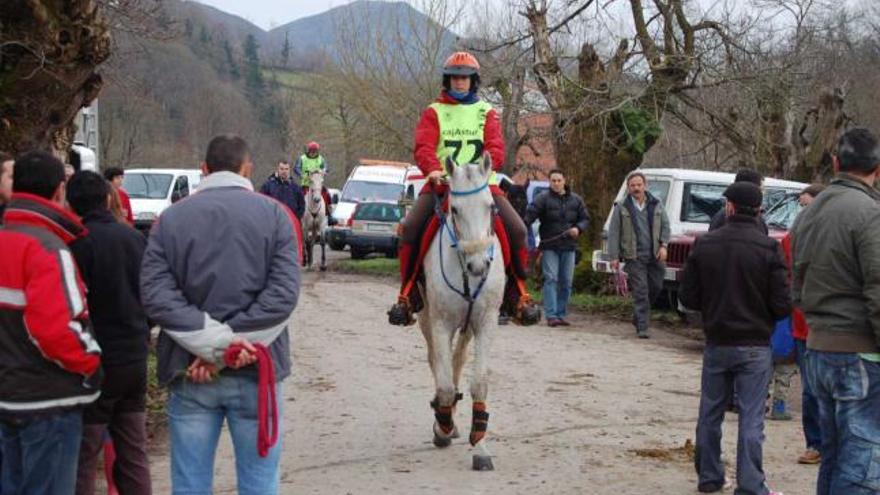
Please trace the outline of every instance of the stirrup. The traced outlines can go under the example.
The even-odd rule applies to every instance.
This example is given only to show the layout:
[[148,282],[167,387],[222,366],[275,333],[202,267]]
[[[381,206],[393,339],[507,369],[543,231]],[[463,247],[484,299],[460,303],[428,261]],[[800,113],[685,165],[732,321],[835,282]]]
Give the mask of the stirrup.
[[514,316],[514,322],[523,326],[529,326],[537,324],[541,320],[542,314],[541,308],[533,302],[531,298],[528,294],[523,294],[520,299]]
[[387,313],[389,321],[389,324],[399,326],[408,326],[413,325],[416,321],[407,297],[401,295],[398,300]]

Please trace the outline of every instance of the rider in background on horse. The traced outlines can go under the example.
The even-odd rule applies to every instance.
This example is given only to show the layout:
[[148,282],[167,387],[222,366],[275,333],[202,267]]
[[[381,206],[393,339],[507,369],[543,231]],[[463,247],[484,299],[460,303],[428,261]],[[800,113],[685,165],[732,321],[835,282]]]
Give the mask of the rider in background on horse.
[[[297,160],[294,167],[294,172],[300,179],[303,195],[307,196],[309,191],[310,183],[310,174],[316,171],[323,171],[326,175],[328,168],[325,159],[320,153],[320,146],[317,142],[313,141],[307,144],[306,153],[302,154]],[[328,191],[326,187],[322,187],[321,194],[324,200],[328,222],[329,226],[336,223],[331,214],[331,199]]]
[[[387,312],[392,325],[409,325],[415,322],[413,315],[423,307],[419,290],[413,290],[419,270],[417,266],[422,238],[426,226],[435,211],[435,198],[444,195],[449,187],[440,181],[446,176],[442,162],[449,156],[457,164],[475,163],[487,152],[491,157],[496,171],[503,165],[505,147],[497,114],[490,104],[480,99],[477,93],[480,81],[478,60],[468,52],[456,52],[447,59],[443,68],[443,89],[438,99],[424,111],[415,131],[414,161],[428,179],[412,209],[404,219],[399,253],[402,287],[397,303]],[[489,183],[497,209],[510,243],[512,258],[504,304],[517,323],[528,325],[537,323],[540,319],[540,310],[532,301],[525,287],[527,259],[525,225],[499,188],[497,178],[493,172]]]

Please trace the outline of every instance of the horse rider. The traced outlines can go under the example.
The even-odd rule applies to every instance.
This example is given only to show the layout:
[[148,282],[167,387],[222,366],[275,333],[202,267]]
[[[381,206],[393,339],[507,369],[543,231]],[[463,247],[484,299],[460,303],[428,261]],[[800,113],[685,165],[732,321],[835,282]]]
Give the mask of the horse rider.
[[[390,323],[394,325],[409,325],[416,322],[412,315],[421,309],[423,304],[418,290],[412,290],[419,271],[417,265],[423,233],[435,210],[435,195],[445,194],[449,187],[441,181],[446,173],[442,163],[450,156],[456,164],[467,164],[479,161],[485,152],[489,153],[496,171],[503,165],[505,147],[497,113],[490,104],[477,97],[480,81],[478,61],[471,53],[457,51],[445,60],[442,79],[443,88],[438,99],[424,111],[416,128],[414,159],[428,180],[403,224],[399,254],[402,288],[397,301],[388,312]],[[540,310],[533,302],[525,286],[527,260],[525,224],[498,187],[497,177],[494,172],[490,178],[490,185],[497,210],[509,240],[512,261],[503,306],[518,324],[531,325],[540,321]]]
[[[300,177],[300,183],[302,187],[304,196],[308,196],[311,181],[310,175],[317,171],[323,171],[326,175],[328,168],[325,159],[320,153],[320,145],[314,141],[307,143],[306,152],[299,157],[296,162],[294,168],[294,173]],[[331,214],[331,202],[329,192],[326,187],[322,187],[321,194],[324,200],[327,219],[330,226],[336,223]]]

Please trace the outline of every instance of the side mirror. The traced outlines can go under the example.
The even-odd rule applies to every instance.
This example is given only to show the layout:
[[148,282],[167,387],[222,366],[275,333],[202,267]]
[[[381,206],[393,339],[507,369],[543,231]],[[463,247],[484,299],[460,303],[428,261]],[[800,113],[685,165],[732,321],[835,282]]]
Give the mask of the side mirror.
[[172,203],[176,203],[178,201],[183,197],[180,191],[181,190],[174,190],[171,195],[171,201]]
[[335,205],[339,203],[339,195],[337,194],[333,194],[331,197],[331,204]]

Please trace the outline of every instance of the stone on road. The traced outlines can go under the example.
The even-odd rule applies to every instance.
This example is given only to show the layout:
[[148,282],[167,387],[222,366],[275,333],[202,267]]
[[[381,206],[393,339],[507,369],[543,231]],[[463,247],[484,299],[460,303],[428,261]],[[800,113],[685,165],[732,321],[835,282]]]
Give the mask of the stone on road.
[[[361,276],[313,272],[305,274],[300,301],[292,325],[293,375],[285,381],[281,494],[465,493],[592,494],[696,494],[696,473],[683,445],[694,436],[699,396],[701,355],[699,342],[656,330],[652,341],[637,340],[630,325],[592,316],[575,316],[569,328],[501,326],[496,334],[490,356],[489,439],[495,471],[472,472],[469,443],[470,413],[466,368],[462,389],[466,399],[460,403],[455,418],[462,435],[447,449],[432,446],[433,413],[428,404],[435,392],[419,327],[389,327],[385,311],[397,294],[393,281]],[[815,485],[816,467],[795,464],[803,445],[800,422],[766,422],[765,467],[772,488],[790,493],[810,493]],[[215,493],[235,493],[235,470],[229,434],[224,432],[216,459]],[[170,493],[169,447],[153,448],[152,468],[156,493]],[[731,415],[725,425],[724,450],[732,477],[737,416]]]

